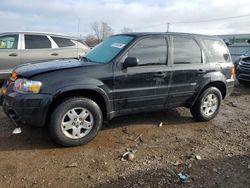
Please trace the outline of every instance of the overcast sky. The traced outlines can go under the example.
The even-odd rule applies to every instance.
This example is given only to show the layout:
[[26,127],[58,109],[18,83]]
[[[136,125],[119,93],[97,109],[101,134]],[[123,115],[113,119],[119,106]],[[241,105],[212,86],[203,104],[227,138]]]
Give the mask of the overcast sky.
[[[105,21],[112,27],[115,33],[119,33],[123,27],[128,27],[136,31],[166,31],[167,27],[165,23],[184,22],[188,22],[238,16],[243,15],[250,14],[250,0],[132,0],[52,0],[0,0],[0,32],[9,31],[44,31],[65,33],[74,34],[78,33],[78,21],[80,24],[79,31],[84,36],[91,33],[90,24],[95,21]],[[250,16],[212,22],[185,24],[170,24],[170,31],[202,33],[205,34],[219,34],[242,33],[250,33]]]

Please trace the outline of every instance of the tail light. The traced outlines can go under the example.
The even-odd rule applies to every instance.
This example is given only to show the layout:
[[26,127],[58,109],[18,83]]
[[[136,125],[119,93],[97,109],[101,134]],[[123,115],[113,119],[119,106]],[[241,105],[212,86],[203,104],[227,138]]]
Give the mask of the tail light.
[[235,77],[235,65],[233,65],[231,69],[231,79],[234,79]]

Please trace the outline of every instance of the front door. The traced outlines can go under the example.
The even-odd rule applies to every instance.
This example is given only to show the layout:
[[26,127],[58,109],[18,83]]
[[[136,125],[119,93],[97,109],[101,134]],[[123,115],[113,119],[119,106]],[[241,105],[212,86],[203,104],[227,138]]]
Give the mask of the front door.
[[[113,96],[115,111],[129,111],[133,109],[152,108],[163,107],[166,99],[167,91],[167,86],[169,81],[169,77],[167,64],[167,41],[165,37],[150,37],[139,39],[132,45],[117,64],[117,65],[114,69],[114,89]],[[128,57],[134,57],[139,59],[138,66],[133,67],[129,67],[124,69],[122,65],[124,61]],[[162,87],[158,92],[157,90],[161,85],[166,87]]]
[[14,35],[10,35],[0,36],[0,78],[1,80],[7,78],[10,73],[11,73],[12,69],[18,65],[19,65],[20,61],[20,52],[18,48],[18,34]]

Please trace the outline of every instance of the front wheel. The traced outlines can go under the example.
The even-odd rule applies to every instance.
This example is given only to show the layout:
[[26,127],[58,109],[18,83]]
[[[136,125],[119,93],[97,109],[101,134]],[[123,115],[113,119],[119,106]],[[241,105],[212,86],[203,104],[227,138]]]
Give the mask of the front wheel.
[[76,97],[78,98],[73,98],[65,100],[56,108],[52,114],[49,128],[51,136],[55,142],[61,145],[66,146],[75,146],[83,144],[88,142],[94,138],[97,134],[102,125],[103,119],[101,110],[99,106],[93,101],[89,99],[81,97]]
[[191,107],[190,111],[194,118],[200,121],[208,121],[212,119],[218,114],[222,99],[222,96],[220,90],[215,87],[209,87],[211,88],[207,88],[198,98],[196,102],[193,107]]

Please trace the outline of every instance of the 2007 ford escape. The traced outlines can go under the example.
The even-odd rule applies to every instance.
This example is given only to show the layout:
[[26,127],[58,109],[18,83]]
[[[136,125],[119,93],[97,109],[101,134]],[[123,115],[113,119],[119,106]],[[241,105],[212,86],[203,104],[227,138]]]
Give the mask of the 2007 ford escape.
[[217,115],[222,100],[232,92],[235,78],[233,64],[228,50],[223,41],[216,37],[192,34],[174,33],[132,33],[111,36],[96,47],[80,60],[58,60],[51,62],[45,62],[20,66],[15,69],[6,85],[6,91],[4,96],[3,107],[6,114],[16,122],[39,126],[48,125],[52,138],[58,143],[65,146],[73,146],[87,143],[96,136],[103,123],[103,119],[111,119],[116,116],[147,111],[178,107],[183,106],[189,108],[194,118],[200,121],[209,121]]

